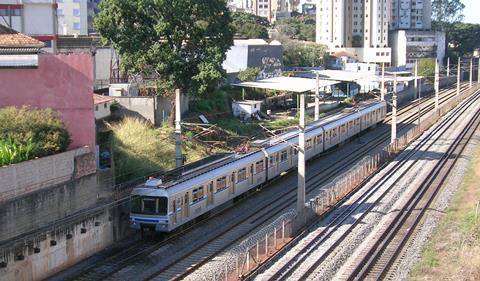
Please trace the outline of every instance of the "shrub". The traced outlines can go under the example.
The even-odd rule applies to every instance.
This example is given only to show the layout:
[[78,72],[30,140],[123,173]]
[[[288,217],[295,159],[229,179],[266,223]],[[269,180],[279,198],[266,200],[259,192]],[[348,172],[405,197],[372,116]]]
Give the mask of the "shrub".
[[29,139],[26,145],[14,143],[11,139],[6,140],[0,140],[0,167],[3,166],[25,161],[30,159],[33,143]]
[[70,136],[64,124],[61,120],[59,113],[51,109],[37,109],[25,106],[21,108],[11,107],[7,107],[0,109],[0,140],[4,143],[3,147],[7,147],[14,149],[13,147],[22,148],[31,147],[29,154],[30,158],[41,157],[65,151],[71,142]]
[[237,78],[243,82],[248,81],[255,81],[260,73],[260,69],[258,68],[247,68],[244,70],[240,71]]

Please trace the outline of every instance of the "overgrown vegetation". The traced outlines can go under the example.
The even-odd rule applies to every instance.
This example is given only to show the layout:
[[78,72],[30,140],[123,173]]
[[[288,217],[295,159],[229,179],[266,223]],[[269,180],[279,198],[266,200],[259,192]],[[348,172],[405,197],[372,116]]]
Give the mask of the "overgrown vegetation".
[[304,16],[302,17],[293,17],[285,19],[279,20],[275,22],[275,26],[280,34],[288,37],[292,39],[300,40],[305,41],[315,41],[316,31],[316,22],[314,16]]
[[304,42],[289,40],[284,43],[284,53],[283,55],[284,65],[292,67],[297,66],[307,66],[311,67],[318,66],[322,65],[325,61],[325,57],[327,54],[327,50],[326,46],[308,42]]
[[269,22],[266,18],[243,12],[232,12],[232,24],[233,28],[237,34],[243,37],[250,39],[255,39],[259,38],[264,39],[268,39],[268,32],[267,27],[269,26]]
[[430,81],[434,81],[435,71],[435,59],[433,58],[423,58],[425,59],[420,59],[418,62],[418,72],[419,76],[421,76],[425,77]]
[[474,50],[480,47],[480,24],[460,23],[455,23],[447,25],[448,31],[448,55],[453,61],[451,62],[456,62],[458,57],[468,56],[468,57],[472,56]]
[[71,141],[70,136],[62,121],[58,112],[50,109],[37,109],[29,107],[15,108],[17,107],[5,107],[0,110],[0,144],[2,152],[2,165],[14,163],[38,157],[42,157],[62,152],[66,150]]
[[241,81],[255,81],[260,73],[260,69],[258,68],[247,68],[244,70],[240,71],[238,75],[238,79]]
[[[121,182],[146,176],[155,172],[170,170],[175,167],[175,151],[174,132],[173,128],[166,126],[156,129],[149,123],[140,119],[126,118],[121,121],[111,126],[113,139],[112,144],[117,182]],[[196,161],[207,156],[207,151],[202,147],[193,142],[191,134],[185,134],[183,141],[183,154],[185,154],[187,163]]]
[[202,114],[218,112],[224,112],[226,108],[228,99],[224,91],[220,89],[212,92],[203,98],[197,97],[192,98],[189,105],[189,109],[191,113],[202,113]]

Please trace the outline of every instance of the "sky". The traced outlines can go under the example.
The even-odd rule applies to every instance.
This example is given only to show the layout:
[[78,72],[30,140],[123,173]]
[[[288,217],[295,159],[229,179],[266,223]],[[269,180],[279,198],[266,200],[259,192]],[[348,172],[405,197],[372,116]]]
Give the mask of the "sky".
[[465,8],[463,12],[464,14],[464,18],[463,22],[468,23],[475,23],[480,24],[480,0],[461,0],[461,1],[465,6]]

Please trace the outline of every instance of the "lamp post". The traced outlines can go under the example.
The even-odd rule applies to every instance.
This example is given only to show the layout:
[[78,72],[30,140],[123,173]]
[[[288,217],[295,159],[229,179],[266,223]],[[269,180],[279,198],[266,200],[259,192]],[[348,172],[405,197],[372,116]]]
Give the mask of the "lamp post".
[[175,93],[175,158],[176,168],[180,168],[183,164],[182,149],[181,128],[181,111],[180,106],[181,108],[180,99],[180,90],[176,88]]
[[459,96],[460,94],[460,89],[461,73],[461,59],[459,56],[458,60],[457,75],[457,90],[456,95]]
[[316,80],[315,97],[315,108],[314,119],[315,121],[319,120],[319,74],[320,73],[316,72]]
[[469,88],[472,88],[473,84],[472,86],[473,82],[473,58],[471,58],[470,63],[470,68],[469,83]]
[[418,125],[420,125],[421,111],[421,104],[420,100],[421,96],[421,89],[419,86],[420,83],[421,86],[421,80],[418,84],[418,60],[416,60],[415,63],[415,79],[414,86],[416,93],[417,91],[418,105]]
[[381,89],[381,101],[384,101],[385,100],[384,96],[385,86],[385,63],[382,63],[382,72]]
[[439,109],[439,64],[438,59],[436,59],[435,68],[435,85],[434,83],[435,91],[435,110],[438,111]]
[[394,143],[396,139],[396,135],[397,111],[397,77],[395,73],[394,78],[393,92],[392,99],[392,116],[391,135],[391,143]]

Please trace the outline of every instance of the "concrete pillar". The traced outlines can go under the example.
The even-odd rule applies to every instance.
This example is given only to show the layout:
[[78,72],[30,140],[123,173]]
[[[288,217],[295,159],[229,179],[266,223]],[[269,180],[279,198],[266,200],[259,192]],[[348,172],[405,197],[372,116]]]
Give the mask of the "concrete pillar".
[[459,96],[460,94],[460,89],[461,73],[461,59],[459,56],[458,60],[457,75],[457,91],[456,95]]
[[176,88],[175,93],[175,158],[176,168],[181,167],[183,164],[182,149],[181,126],[181,107],[180,94],[180,90]]
[[473,80],[473,57],[470,61],[470,68],[469,83],[469,88],[472,88]]
[[394,77],[394,85],[392,99],[392,116],[391,135],[391,143],[394,143],[396,139],[396,135],[397,111],[397,86],[396,88],[397,81],[396,74]]
[[450,75],[450,59],[448,56],[447,61],[447,68],[446,72],[448,72],[446,74],[448,78]]
[[316,76],[316,81],[315,98],[315,115],[314,119],[315,121],[319,120],[319,74],[317,71]]
[[297,207],[298,221],[301,225],[304,219],[305,197],[305,93],[299,94],[300,104],[299,129],[299,135],[298,158],[298,177],[297,200]]
[[436,59],[435,70],[435,85],[434,83],[435,89],[435,110],[438,110],[439,108],[439,64],[438,59]]
[[385,63],[382,63],[382,71],[381,88],[381,101],[384,101],[385,89]]

